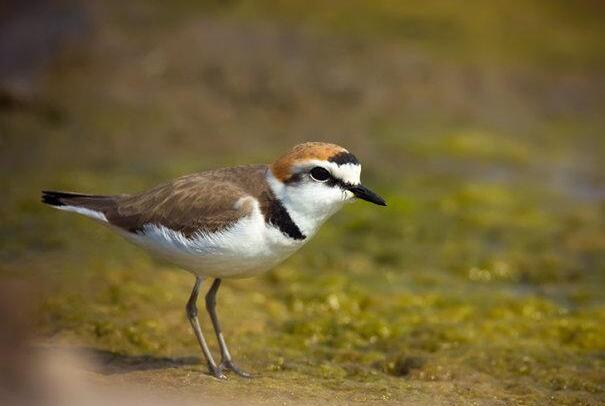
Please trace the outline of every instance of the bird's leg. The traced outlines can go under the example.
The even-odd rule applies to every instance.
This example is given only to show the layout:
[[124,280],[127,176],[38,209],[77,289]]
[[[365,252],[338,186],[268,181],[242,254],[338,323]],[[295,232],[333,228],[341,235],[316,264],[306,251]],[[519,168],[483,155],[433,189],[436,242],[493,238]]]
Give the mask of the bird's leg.
[[221,368],[217,366],[212,356],[202,332],[197,315],[198,315],[197,304],[196,306],[200,286],[202,281],[201,277],[196,277],[196,281],[189,299],[186,306],[186,311],[188,319],[193,329],[207,362],[210,374],[219,379],[226,379],[225,375],[221,372]]
[[225,368],[230,370],[243,377],[250,378],[250,374],[239,369],[233,362],[225,341],[221,329],[216,312],[216,295],[221,283],[221,279],[216,278],[214,281],[206,296],[206,308],[210,316],[218,341],[221,353],[221,361],[219,368]]

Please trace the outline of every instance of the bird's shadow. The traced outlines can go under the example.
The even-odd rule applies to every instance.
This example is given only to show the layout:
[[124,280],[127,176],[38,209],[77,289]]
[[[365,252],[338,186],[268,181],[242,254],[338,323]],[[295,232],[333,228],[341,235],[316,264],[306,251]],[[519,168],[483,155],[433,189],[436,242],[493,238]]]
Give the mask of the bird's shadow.
[[189,357],[161,357],[150,355],[131,355],[94,348],[81,348],[77,350],[91,361],[92,366],[96,372],[106,375],[110,375],[141,371],[157,370],[182,367],[201,364],[200,358],[191,356]]

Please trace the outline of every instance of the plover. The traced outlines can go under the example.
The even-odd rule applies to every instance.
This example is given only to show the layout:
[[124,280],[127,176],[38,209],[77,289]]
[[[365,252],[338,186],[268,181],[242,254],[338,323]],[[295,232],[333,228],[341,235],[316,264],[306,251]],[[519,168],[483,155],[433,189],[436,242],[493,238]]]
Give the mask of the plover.
[[[255,165],[218,169],[184,176],[141,193],[109,196],[52,191],[42,191],[42,202],[63,210],[79,213],[109,226],[128,240],[157,256],[190,271],[196,277],[192,292],[186,306],[186,313],[207,362],[210,374],[218,378],[225,378],[223,370],[230,370],[241,376],[250,377],[234,364],[222,333],[216,311],[216,294],[223,279],[248,277],[267,271],[288,257],[305,244],[316,232],[322,223],[349,201],[361,199],[383,206],[387,205],[383,199],[360,183],[361,166],[356,157],[347,150],[337,145],[317,142],[310,142],[297,145],[270,165]],[[206,308],[210,316],[220,349],[221,362],[217,364],[212,356],[200,327],[196,305],[201,284],[205,278],[214,278],[213,282],[205,297]]]

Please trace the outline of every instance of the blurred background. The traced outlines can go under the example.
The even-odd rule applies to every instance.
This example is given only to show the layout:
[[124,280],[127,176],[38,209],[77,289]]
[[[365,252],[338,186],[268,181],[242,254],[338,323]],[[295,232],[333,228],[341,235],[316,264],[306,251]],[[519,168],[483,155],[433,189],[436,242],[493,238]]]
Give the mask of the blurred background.
[[[299,1],[257,0],[148,2],[142,1],[8,0],[0,4],[0,267],[1,309],[0,358],[3,362],[0,393],[30,392],[48,359],[31,353],[76,352],[79,360],[65,380],[88,379],[105,388],[118,384],[190,394],[196,398],[276,404],[293,403],[520,404],[599,404],[605,401],[605,7],[599,0],[426,1]],[[338,143],[353,151],[364,164],[362,178],[390,202],[386,210],[359,203],[346,207],[298,254],[263,277],[226,282],[219,295],[219,312],[236,361],[261,376],[252,382],[231,378],[227,385],[209,378],[183,311],[194,277],[169,265],[158,263],[92,221],[41,206],[39,190],[56,189],[109,195],[137,191],[182,174],[224,166],[271,161],[296,143],[313,140]]]

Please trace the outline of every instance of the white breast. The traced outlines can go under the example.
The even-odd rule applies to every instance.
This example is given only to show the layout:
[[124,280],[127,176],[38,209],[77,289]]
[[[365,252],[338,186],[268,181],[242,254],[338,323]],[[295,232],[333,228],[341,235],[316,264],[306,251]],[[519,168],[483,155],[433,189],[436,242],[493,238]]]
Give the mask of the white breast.
[[238,278],[251,276],[268,270],[288,257],[304,244],[307,240],[295,240],[286,236],[276,228],[266,222],[256,199],[248,197],[252,207],[251,214],[241,219],[224,230],[212,233],[198,233],[188,238],[180,232],[158,225],[148,224],[143,227],[143,231],[136,234],[121,231],[122,235],[134,243],[144,248],[153,254],[180,266],[196,275],[221,278]]

